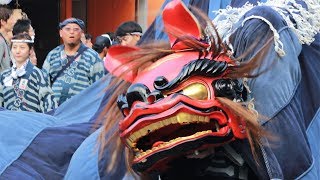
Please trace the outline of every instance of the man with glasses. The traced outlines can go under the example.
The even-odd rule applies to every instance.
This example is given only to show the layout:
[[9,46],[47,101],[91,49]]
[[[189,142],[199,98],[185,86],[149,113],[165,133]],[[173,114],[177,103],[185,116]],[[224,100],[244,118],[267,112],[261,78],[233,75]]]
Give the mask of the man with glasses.
[[102,59],[100,59],[98,54],[92,49],[84,45],[81,41],[81,36],[85,27],[84,23],[82,20],[75,18],[68,18],[59,24],[59,34],[63,41],[63,44],[50,51],[47,56],[43,65],[42,69],[49,77],[54,95],[59,105],[66,101],[66,100],[79,93],[105,75],[105,71]]
[[115,33],[117,39],[121,45],[134,46],[137,44],[140,39],[142,35],[142,30],[141,26],[137,23],[133,21],[129,21],[122,23],[117,29]]

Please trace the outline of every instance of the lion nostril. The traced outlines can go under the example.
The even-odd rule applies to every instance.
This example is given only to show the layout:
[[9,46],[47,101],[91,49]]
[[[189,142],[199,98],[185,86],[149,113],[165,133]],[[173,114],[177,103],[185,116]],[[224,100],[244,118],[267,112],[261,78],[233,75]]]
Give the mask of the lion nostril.
[[164,96],[161,92],[161,91],[156,90],[152,92],[148,95],[147,100],[149,103],[153,103],[159,100],[160,99],[164,98]]
[[149,95],[147,98],[147,100],[150,104],[155,102],[156,101],[156,97],[153,95]]
[[127,108],[123,109],[122,108],[122,112],[124,116],[128,116],[130,112],[131,111]]

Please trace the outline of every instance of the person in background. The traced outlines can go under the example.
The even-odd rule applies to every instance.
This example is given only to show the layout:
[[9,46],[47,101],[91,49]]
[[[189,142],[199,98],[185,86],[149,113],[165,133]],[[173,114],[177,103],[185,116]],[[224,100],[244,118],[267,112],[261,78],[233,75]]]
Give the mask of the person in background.
[[112,45],[116,45],[118,43],[114,32],[107,32],[103,34],[107,34],[111,40],[112,41]]
[[[12,32],[14,36],[21,33],[28,33],[31,38],[33,42],[35,38],[35,31],[31,24],[31,20],[27,19],[19,19],[15,24],[13,27],[13,28]],[[37,65],[37,59],[36,54],[33,46],[30,52],[30,60],[32,64]]]
[[108,49],[112,44],[112,41],[109,35],[107,34],[102,34],[102,35],[97,37],[93,46],[93,48],[99,55],[99,56],[103,61],[106,55],[107,55]]
[[88,33],[83,33],[81,37],[82,44],[83,42],[87,47],[92,48],[93,44],[92,43],[92,35]]
[[4,71],[6,69],[10,68],[11,59],[10,50],[10,41],[12,37],[12,29],[16,21],[12,14],[13,14],[13,11],[5,6],[0,6],[0,72]]
[[69,18],[59,23],[59,34],[63,41],[63,44],[55,48],[49,52],[44,62],[42,69],[49,77],[54,95],[59,105],[66,101],[66,100],[79,93],[104,76],[106,72],[104,67],[103,62],[99,57],[98,53],[84,45],[81,41],[81,36],[85,27],[84,22],[77,18]]
[[121,45],[134,46],[137,44],[140,39],[142,35],[142,30],[141,26],[137,23],[133,21],[127,21],[118,26],[118,27],[115,32],[115,35],[117,39]]
[[53,97],[53,93],[50,87],[49,83],[43,74],[43,72],[31,63],[30,60],[29,55],[32,50],[33,45],[33,41],[31,37],[26,33],[22,33],[15,35],[12,39],[12,48],[11,48],[13,59],[14,57],[13,66],[9,69],[5,70],[0,77],[0,106],[5,108],[9,110],[20,111],[42,112],[45,113],[57,107],[57,104]]

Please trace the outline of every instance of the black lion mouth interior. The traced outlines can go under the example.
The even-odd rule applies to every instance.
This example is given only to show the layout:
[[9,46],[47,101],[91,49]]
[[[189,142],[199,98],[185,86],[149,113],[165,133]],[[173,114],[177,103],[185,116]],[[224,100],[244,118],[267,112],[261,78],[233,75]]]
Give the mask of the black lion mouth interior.
[[157,130],[152,132],[145,136],[140,138],[137,143],[136,148],[140,149],[138,150],[146,151],[153,148],[163,144],[177,140],[180,138],[191,136],[195,134],[195,132],[199,133],[203,132],[208,133],[209,131],[214,132],[218,132],[220,128],[219,124],[216,120],[210,119],[209,122],[184,122],[181,124],[171,124],[167,126],[161,128]]
[[[191,114],[184,112],[179,112],[173,116],[151,124],[133,133],[127,138],[127,142],[133,149],[135,153],[135,157],[138,158],[146,155],[165,147],[169,147],[178,143],[179,142],[190,139],[194,139],[200,136],[211,133],[217,132],[227,124],[219,124],[218,120],[209,118],[211,117],[204,115]],[[226,114],[220,109],[216,109],[215,113],[221,113]]]

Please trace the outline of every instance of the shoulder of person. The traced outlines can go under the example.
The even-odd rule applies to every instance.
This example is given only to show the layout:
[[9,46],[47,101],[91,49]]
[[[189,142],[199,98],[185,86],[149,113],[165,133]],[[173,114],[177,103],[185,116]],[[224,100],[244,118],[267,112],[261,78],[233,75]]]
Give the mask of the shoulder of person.
[[59,55],[60,56],[61,49],[62,50],[60,46],[58,46],[56,47],[50,51],[49,52],[46,57],[47,60],[48,58],[51,59],[53,55],[54,56],[58,56]]
[[90,57],[92,59],[97,59],[101,60],[98,53],[94,50],[90,48],[87,48],[86,51],[83,52]]
[[56,47],[49,52],[49,54],[60,53],[63,49],[64,48],[60,45]]
[[5,70],[1,72],[0,71],[0,75],[1,79],[5,77],[10,75],[11,73],[11,68]]
[[38,68],[39,67],[33,66],[32,72],[30,72],[30,76],[32,76],[38,80],[38,81],[42,79],[45,79],[46,75],[45,72]]
[[7,46],[6,40],[4,39],[0,36],[0,46]]

